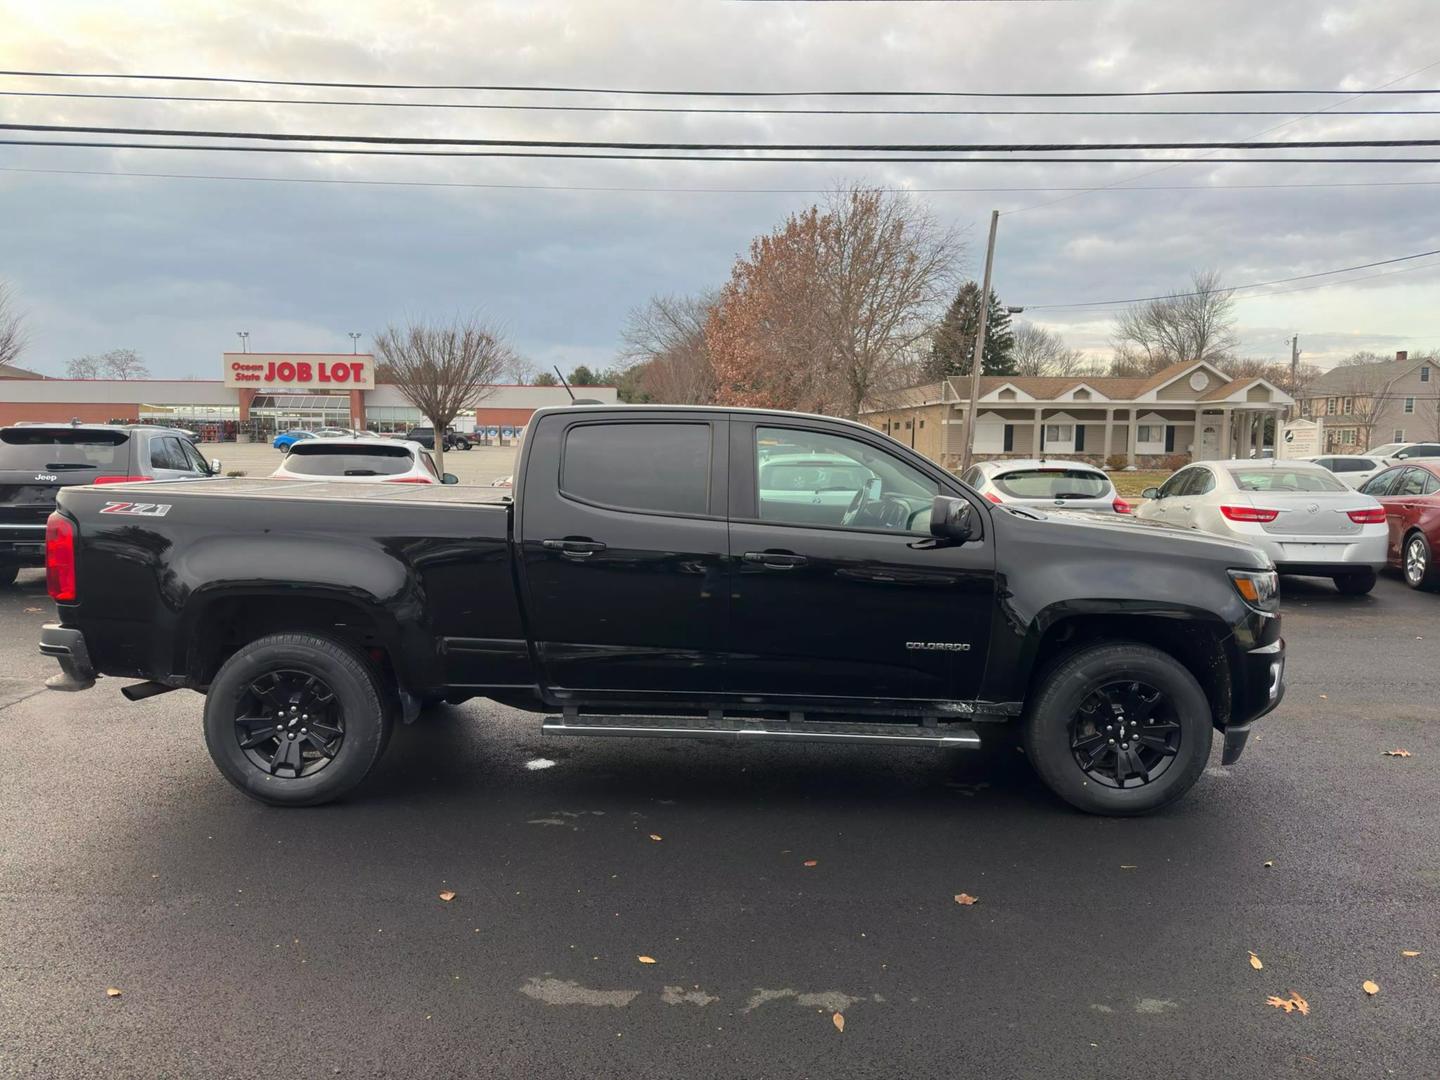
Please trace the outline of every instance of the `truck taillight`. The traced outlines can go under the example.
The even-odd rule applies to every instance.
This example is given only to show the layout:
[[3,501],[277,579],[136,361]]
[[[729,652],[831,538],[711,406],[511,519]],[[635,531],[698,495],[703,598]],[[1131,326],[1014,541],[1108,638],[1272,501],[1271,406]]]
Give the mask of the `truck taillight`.
[[71,521],[57,512],[52,512],[47,519],[45,559],[47,587],[50,597],[58,602],[74,602],[76,598],[75,555],[75,530]]
[[1230,520],[1240,522],[1267,523],[1274,521],[1278,516],[1279,510],[1241,506],[1223,505],[1219,508],[1223,516]]
[[143,482],[149,482],[152,478],[144,476],[102,476],[94,479],[92,483],[96,485],[109,484]]
[[1128,514],[1132,513],[1132,505],[1127,501],[1117,496],[1113,501],[1112,506],[1113,510],[1118,514]]
[[985,492],[983,497],[995,504],[1002,504],[1002,500],[999,496],[992,492]]
[[1353,523],[1360,524],[1382,524],[1386,522],[1386,510],[1382,507],[1369,508],[1349,511],[1348,516]]

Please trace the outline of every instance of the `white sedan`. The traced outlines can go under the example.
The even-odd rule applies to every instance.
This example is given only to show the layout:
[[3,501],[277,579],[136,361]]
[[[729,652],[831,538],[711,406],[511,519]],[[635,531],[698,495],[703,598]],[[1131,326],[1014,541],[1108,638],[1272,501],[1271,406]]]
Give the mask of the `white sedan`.
[[436,484],[456,484],[459,479],[450,473],[440,474],[429,451],[416,443],[397,440],[387,441],[351,438],[317,438],[296,442],[272,477],[333,482]]
[[1147,501],[1135,512],[1138,518],[1224,535],[1249,543],[1270,555],[1280,573],[1330,577],[1342,593],[1357,595],[1369,592],[1375,584],[1377,571],[1386,565],[1388,534],[1385,510],[1378,500],[1350,489],[1325,468],[1311,462],[1266,459],[1195,463],[1176,472],[1161,486],[1144,491]]

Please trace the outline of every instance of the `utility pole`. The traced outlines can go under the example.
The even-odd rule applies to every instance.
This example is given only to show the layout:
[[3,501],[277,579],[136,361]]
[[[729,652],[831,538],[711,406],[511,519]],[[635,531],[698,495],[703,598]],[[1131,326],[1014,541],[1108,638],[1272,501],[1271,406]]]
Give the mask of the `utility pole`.
[[1289,391],[1296,399],[1289,412],[1293,415],[1300,415],[1300,405],[1298,375],[1298,369],[1300,353],[1298,346],[1298,334],[1294,334],[1291,341],[1290,382]]
[[970,467],[974,450],[980,381],[987,329],[993,263],[999,214],[999,210],[992,210],[981,293],[979,300],[979,318],[970,378],[970,390],[966,418],[966,434],[960,469],[962,473]]

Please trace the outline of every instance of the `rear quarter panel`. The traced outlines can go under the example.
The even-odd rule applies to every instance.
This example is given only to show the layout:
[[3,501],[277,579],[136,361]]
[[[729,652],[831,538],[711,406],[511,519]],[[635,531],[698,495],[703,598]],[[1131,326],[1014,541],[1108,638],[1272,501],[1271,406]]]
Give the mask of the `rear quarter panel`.
[[[79,603],[62,608],[62,620],[83,630],[99,672],[161,678],[187,676],[193,662],[192,643],[210,630],[216,600],[241,597],[248,606],[307,597],[348,602],[366,612],[382,634],[406,683],[423,689],[448,683],[455,663],[447,641],[479,636],[524,641],[510,567],[507,507],[274,499],[186,491],[182,485],[136,487],[70,490],[61,495],[61,507],[78,522],[77,567]],[[169,506],[163,517],[104,513],[105,505],[129,498]]]

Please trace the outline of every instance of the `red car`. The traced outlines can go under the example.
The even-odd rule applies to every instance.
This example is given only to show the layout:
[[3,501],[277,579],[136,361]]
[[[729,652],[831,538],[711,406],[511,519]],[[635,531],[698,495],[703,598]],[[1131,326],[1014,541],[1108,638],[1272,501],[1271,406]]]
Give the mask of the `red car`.
[[1376,498],[1385,508],[1389,530],[1388,562],[1402,571],[1407,584],[1416,589],[1440,589],[1440,569],[1436,556],[1440,549],[1440,460],[1425,460],[1397,465],[1375,475],[1359,490]]

